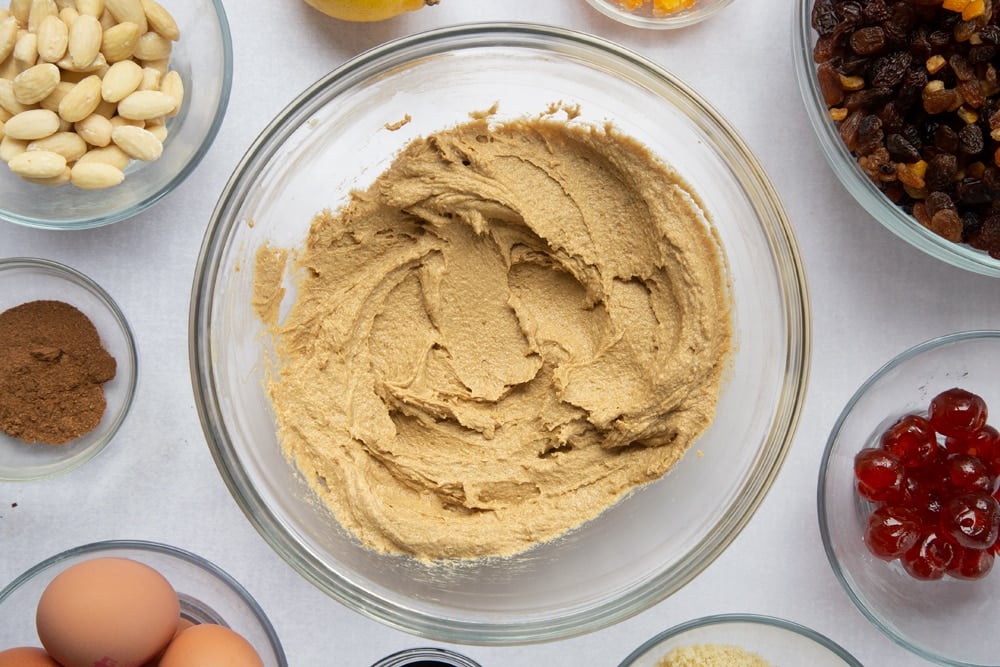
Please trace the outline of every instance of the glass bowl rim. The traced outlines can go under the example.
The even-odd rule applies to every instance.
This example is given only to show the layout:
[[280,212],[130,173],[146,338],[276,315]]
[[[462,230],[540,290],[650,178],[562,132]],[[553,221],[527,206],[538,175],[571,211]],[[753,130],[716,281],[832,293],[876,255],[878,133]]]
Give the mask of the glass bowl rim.
[[155,553],[188,563],[210,574],[239,597],[251,610],[277,656],[280,667],[287,667],[287,661],[280,640],[269,619],[254,597],[231,575],[213,562],[186,549],[158,542],[145,540],[114,539],[87,543],[64,550],[48,557],[28,568],[0,590],[0,606],[14,592],[43,572],[68,560],[87,555],[98,555],[109,551],[126,550]]
[[[808,379],[811,342],[808,291],[794,233],[779,198],[758,160],[730,124],[703,97],[658,64],[608,40],[579,31],[527,22],[482,22],[436,28],[393,40],[357,55],[304,90],[265,127],[235,167],[213,211],[196,263],[189,314],[189,361],[196,406],[210,452],[225,483],[248,520],[278,554],[312,584],[347,607],[394,628],[431,639],[485,645],[506,645],[550,641],[595,631],[634,615],[679,590],[716,559],[742,530],[766,496],[786,458],[798,423]],[[796,328],[785,356],[785,380],[768,436],[756,465],[749,471],[733,513],[719,520],[720,534],[695,544],[678,572],[656,574],[637,585],[628,593],[562,616],[550,615],[541,620],[491,621],[440,620],[432,615],[383,599],[328,569],[317,556],[298,543],[249,482],[228,435],[217,397],[208,332],[218,272],[217,260],[237,219],[223,219],[247,197],[248,185],[242,182],[251,167],[267,162],[306,117],[321,96],[325,105],[356,83],[419,58],[458,50],[499,46],[537,49],[564,55],[568,46],[612,60],[619,66],[650,76],[698,108],[698,120],[712,123],[711,129],[744,159],[756,186],[761,189],[774,217],[774,229],[768,229],[768,240],[784,290],[785,326]]]
[[836,555],[830,532],[826,499],[827,479],[834,448],[844,425],[856,406],[876,383],[896,368],[926,352],[954,343],[970,340],[991,339],[1000,340],[1000,330],[988,329],[977,329],[948,333],[926,340],[910,347],[891,358],[867,378],[851,396],[832,427],[822,454],[817,486],[817,514],[821,538],[828,562],[837,580],[855,606],[874,626],[895,643],[919,657],[934,663],[956,667],[989,667],[984,665],[953,660],[917,646],[871,610],[845,574],[845,570]]
[[419,647],[397,651],[375,662],[371,667],[405,667],[414,663],[410,659],[426,659],[443,663],[445,661],[454,667],[481,667],[478,663],[467,657],[448,649],[432,647]]
[[837,643],[825,635],[802,624],[774,616],[750,613],[723,613],[704,616],[680,623],[658,633],[643,643],[625,658],[617,667],[629,667],[639,658],[662,642],[694,629],[715,625],[723,625],[731,623],[759,624],[776,628],[794,633],[818,643],[845,661],[852,667],[864,667],[861,663]]
[[188,161],[156,190],[147,196],[123,208],[84,218],[60,221],[54,221],[44,218],[13,213],[0,206],[0,220],[28,228],[67,231],[92,229],[117,223],[131,218],[147,210],[171,193],[185,181],[201,162],[209,150],[221,128],[229,104],[233,79],[233,51],[232,34],[222,0],[209,0],[214,8],[219,25],[223,67],[219,102],[214,111],[211,122],[204,137]]
[[650,17],[638,15],[625,9],[614,6],[614,0],[587,0],[588,4],[603,15],[621,23],[632,27],[656,30],[678,29],[690,26],[705,20],[731,4],[735,0],[711,0],[711,5],[698,7],[690,11],[681,10],[677,15],[672,14],[660,17]]
[[987,276],[1000,277],[1000,260],[991,258],[987,253],[949,241],[926,228],[888,200],[885,196],[868,178],[864,178],[856,164],[856,160],[847,149],[825,111],[809,44],[812,33],[810,8],[815,0],[794,0],[795,6],[792,12],[792,57],[801,99],[814,135],[829,166],[841,184],[865,211],[891,233],[928,255],[956,267]]
[[[7,269],[37,269],[53,273],[61,279],[78,285],[95,296],[108,310],[121,330],[127,350],[128,366],[130,370],[126,379],[125,399],[105,437],[94,443],[81,453],[63,463],[49,465],[32,474],[8,475],[0,473],[0,482],[26,482],[52,478],[75,470],[101,453],[114,439],[131,410],[137,390],[139,368],[138,353],[134,332],[120,307],[111,295],[93,279],[71,266],[45,258],[20,256],[0,258],[0,275]],[[120,371],[122,365],[119,359],[118,367]]]

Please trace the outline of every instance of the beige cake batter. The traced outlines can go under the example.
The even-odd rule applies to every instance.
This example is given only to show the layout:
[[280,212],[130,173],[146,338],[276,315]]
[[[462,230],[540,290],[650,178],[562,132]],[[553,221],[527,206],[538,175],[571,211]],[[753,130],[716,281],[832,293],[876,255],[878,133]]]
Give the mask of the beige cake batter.
[[658,663],[656,667],[772,667],[772,665],[756,654],[736,646],[721,644],[699,644],[674,649]]
[[341,523],[372,549],[430,560],[515,554],[562,534],[596,516],[637,486],[662,477],[712,420],[732,339],[728,279],[717,237],[685,182],[632,140],[608,128],[592,128],[544,117],[500,124],[481,118],[412,142],[366,192],[356,192],[343,210],[316,215],[305,245],[293,256],[298,296],[285,320],[277,321],[287,251],[266,247],[257,255],[257,312],[271,327],[280,361],[269,386],[286,455],[299,467]]

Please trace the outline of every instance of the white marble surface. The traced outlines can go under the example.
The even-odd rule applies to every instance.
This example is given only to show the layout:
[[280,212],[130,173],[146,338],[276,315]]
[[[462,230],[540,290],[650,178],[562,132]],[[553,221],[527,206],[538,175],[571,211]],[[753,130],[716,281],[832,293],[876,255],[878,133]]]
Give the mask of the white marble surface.
[[1000,295],[995,281],[950,267],[905,245],[872,220],[839,185],[823,159],[806,120],[791,64],[791,4],[786,0],[739,0],[709,21],[677,32],[646,31],[622,26],[595,12],[582,0],[441,0],[441,5],[371,26],[327,20],[299,0],[227,1],[234,43],[235,77],[229,110],[214,146],[192,176],[176,192],[144,214],[111,227],[81,232],[40,231],[0,224],[0,256],[40,256],[68,263],[104,285],[126,313],[137,336],[141,365],[137,399],[117,439],[103,454],[72,475],[45,482],[0,485],[0,584],[8,581],[36,562],[66,548],[100,539],[131,538],[161,541],[194,551],[221,565],[245,585],[267,611],[283,643],[290,665],[366,667],[384,655],[406,647],[443,644],[391,630],[346,608],[316,590],[275,555],[244,518],[221,481],[208,452],[194,406],[188,370],[188,300],[197,253],[216,197],[243,153],[266,123],[305,87],[347,59],[386,40],[434,27],[478,20],[518,20],[553,24],[602,35],[655,60],[692,85],[734,124],[764,164],[783,200],[797,235],[809,282],[812,311],[813,355],[809,391],[794,446],[770,494],[752,521],[720,559],[674,596],[634,618],[589,635],[553,643],[515,647],[457,647],[486,666],[613,666],[648,637],[674,624],[702,615],[738,611],[778,615],[810,626],[834,638],[870,667],[926,664],[871,628],[836,582],[823,553],[815,515],[815,484],[821,449],[840,408],[859,383],[892,355],[922,340],[959,329],[1000,327]]

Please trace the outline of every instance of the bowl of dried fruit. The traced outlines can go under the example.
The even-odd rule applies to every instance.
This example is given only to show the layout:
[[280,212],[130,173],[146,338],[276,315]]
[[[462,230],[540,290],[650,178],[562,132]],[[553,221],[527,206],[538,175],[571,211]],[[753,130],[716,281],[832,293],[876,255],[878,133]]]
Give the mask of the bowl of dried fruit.
[[216,136],[228,103],[232,77],[232,48],[227,20],[220,0],[118,0],[112,3],[42,3],[36,10],[31,3],[11,2],[9,9],[0,9],[0,162],[0,219],[31,227],[55,229],[90,228],[118,222],[142,212],[170,193],[195,169]]
[[655,29],[670,29],[686,27],[703,21],[730,4],[734,0],[586,0],[590,5],[603,14],[624,24],[638,28]]
[[948,263],[981,274],[1000,276],[1000,82],[995,62],[1000,44],[998,17],[983,0],[940,0],[917,3],[898,0],[796,0],[794,35],[794,62],[806,110],[825,156],[839,180],[855,199],[886,228],[921,250]]
[[861,663],[831,639],[805,626],[781,618],[752,614],[721,614],[690,620],[659,633],[640,646],[621,663],[618,667],[688,667],[692,665],[718,665],[756,667],[776,667],[782,665],[810,664],[814,667],[861,667]]
[[891,639],[925,659],[942,664],[970,667],[996,664],[1000,641],[992,626],[1000,608],[1000,574],[991,571],[1000,543],[997,530],[1000,525],[1000,437],[989,409],[1000,404],[996,377],[1000,370],[1000,331],[969,331],[939,337],[906,350],[878,370],[855,392],[832,429],[822,461],[818,487],[819,523],[827,556],[839,581],[860,611]]

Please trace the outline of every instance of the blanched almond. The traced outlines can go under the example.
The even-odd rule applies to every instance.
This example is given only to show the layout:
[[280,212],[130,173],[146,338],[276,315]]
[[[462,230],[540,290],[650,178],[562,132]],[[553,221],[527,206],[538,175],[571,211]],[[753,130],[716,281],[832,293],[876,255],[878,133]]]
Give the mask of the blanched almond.
[[105,101],[117,103],[138,89],[143,77],[143,69],[135,62],[131,60],[124,60],[112,64],[104,76],[102,82],[102,96]]
[[117,168],[124,171],[130,162],[129,156],[116,145],[112,144],[105,147],[91,149],[77,161],[76,165],[93,162],[99,162],[113,165]]
[[68,29],[72,27],[72,25],[79,16],[80,15],[75,7],[67,7],[60,10],[59,15],[60,19]]
[[180,30],[175,20],[171,14],[155,0],[140,0],[147,18],[149,29],[172,41],[177,41],[180,37]]
[[65,55],[68,43],[68,27],[60,17],[55,15],[50,15],[42,22],[37,34],[37,44],[39,59],[48,62],[55,62],[61,59]]
[[150,67],[142,67],[143,76],[137,90],[159,90],[162,77],[162,73],[157,69]]
[[134,120],[146,120],[164,116],[174,110],[176,103],[173,97],[167,95],[157,90],[143,90],[134,92],[120,101],[118,105],[118,114],[122,117]]
[[109,119],[112,126],[112,134],[115,128],[126,126],[141,128],[145,128],[145,121],[137,119],[129,119],[116,114]]
[[49,95],[39,103],[40,107],[58,113],[58,107],[60,102],[70,90],[72,90],[75,84],[67,81],[60,81]]
[[0,141],[0,161],[7,163],[17,155],[26,151],[27,141],[15,139],[6,135]]
[[20,71],[22,71],[36,64],[38,59],[37,38],[37,34],[30,32],[20,32],[13,51],[13,59]]
[[133,57],[140,60],[147,61],[167,59],[171,56],[172,48],[172,42],[154,31],[150,31],[143,34],[138,38],[135,49],[133,53]]
[[25,105],[19,102],[14,92],[12,79],[0,78],[0,107],[13,115],[26,111],[31,108],[31,105]]
[[146,129],[155,137],[162,143],[165,141],[168,135],[168,128],[164,125],[156,125],[154,126],[147,126]]
[[130,22],[136,24],[139,28],[139,34],[145,33],[148,29],[148,25],[145,13],[140,0],[104,0],[105,7],[110,13],[119,23]]
[[33,109],[16,114],[5,123],[5,133],[7,137],[29,141],[43,138],[51,135],[58,131],[60,126],[59,116],[51,111],[44,109]]
[[28,178],[50,178],[58,176],[63,173],[67,165],[64,157],[55,153],[47,151],[25,151],[11,158],[7,166],[14,172],[21,176]]
[[157,159],[161,156],[163,148],[162,143],[150,132],[142,128],[127,125],[115,128],[112,134],[112,141],[131,158],[143,161],[152,161]]
[[114,63],[132,57],[137,41],[141,33],[137,24],[130,22],[122,22],[104,30],[101,51],[108,63]]
[[20,73],[12,82],[12,89],[17,101],[24,105],[31,105],[41,102],[55,89],[60,82],[60,73],[58,67],[50,63],[42,63],[29,68]]
[[29,12],[27,27],[29,32],[36,33],[45,18],[52,15],[57,16],[59,10],[54,0],[33,0]]
[[4,119],[0,119],[0,142],[5,136],[4,128],[5,124],[5,120]]
[[81,138],[89,144],[93,146],[102,147],[108,146],[111,142],[111,138],[113,127],[109,119],[97,113],[95,113],[82,120],[74,124],[74,129]]
[[75,186],[82,189],[102,189],[119,185],[124,179],[124,174],[122,170],[111,164],[94,161],[78,163],[72,167],[70,181]]
[[27,181],[35,184],[49,186],[55,186],[64,185],[70,182],[71,172],[70,168],[67,166],[60,174],[51,177],[43,178],[22,177]]
[[180,109],[184,99],[184,86],[183,81],[179,73],[175,70],[171,70],[162,77],[160,89],[163,93],[173,98],[175,102],[174,110],[166,114],[170,117],[175,116]]
[[101,78],[96,75],[91,75],[74,85],[73,89],[68,92],[59,104],[58,113],[60,117],[71,123],[82,120],[93,113],[101,102]]
[[18,21],[21,25],[26,27],[28,24],[29,17],[32,4],[32,0],[10,0],[9,7],[10,12]]
[[80,15],[87,14],[99,19],[104,12],[104,4],[103,0],[76,0],[76,7]]
[[104,32],[98,19],[89,15],[81,15],[73,25],[69,32],[68,39],[68,54],[74,67],[80,69],[90,66],[94,62],[101,50]]
[[13,52],[18,36],[19,25],[17,20],[14,16],[10,16],[0,21],[0,62],[4,61]]
[[27,146],[27,151],[35,151],[39,150],[52,152],[63,156],[67,163],[75,162],[88,151],[87,143],[76,132],[62,131],[42,139],[30,142]]

